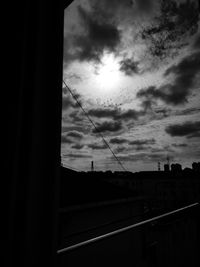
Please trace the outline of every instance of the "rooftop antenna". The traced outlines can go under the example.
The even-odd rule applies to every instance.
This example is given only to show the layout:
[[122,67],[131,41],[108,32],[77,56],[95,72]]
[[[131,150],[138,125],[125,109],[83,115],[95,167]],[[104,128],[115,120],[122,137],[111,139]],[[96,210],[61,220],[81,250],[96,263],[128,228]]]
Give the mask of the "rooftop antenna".
[[169,156],[167,156],[166,160],[167,158],[167,164],[169,165],[170,164],[169,160]]
[[162,170],[161,169],[161,165],[159,161],[158,163],[158,171]]
[[94,172],[94,164],[92,160],[91,163],[91,172]]

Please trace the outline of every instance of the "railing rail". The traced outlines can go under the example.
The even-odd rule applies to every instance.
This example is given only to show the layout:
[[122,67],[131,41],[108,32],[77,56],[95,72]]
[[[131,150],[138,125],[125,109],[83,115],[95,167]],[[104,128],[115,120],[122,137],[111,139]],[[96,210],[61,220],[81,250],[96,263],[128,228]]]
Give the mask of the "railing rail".
[[162,214],[146,220],[121,228],[110,232],[84,241],[78,243],[61,249],[57,250],[57,254],[59,254],[73,250],[84,246],[101,240],[107,238],[121,233],[129,230],[140,226],[157,220],[179,212],[185,210],[199,205],[199,202],[194,202],[196,203],[191,204],[175,210]]

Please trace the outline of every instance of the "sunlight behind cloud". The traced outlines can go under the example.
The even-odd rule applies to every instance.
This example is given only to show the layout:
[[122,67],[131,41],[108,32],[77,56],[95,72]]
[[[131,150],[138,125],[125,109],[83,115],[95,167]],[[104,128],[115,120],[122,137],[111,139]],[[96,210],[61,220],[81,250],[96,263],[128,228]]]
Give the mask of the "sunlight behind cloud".
[[99,90],[103,93],[107,92],[116,88],[118,88],[117,87],[119,83],[121,74],[120,73],[119,68],[119,64],[112,54],[104,54],[101,61],[103,62],[97,67],[97,69],[95,77],[95,82],[97,83]]

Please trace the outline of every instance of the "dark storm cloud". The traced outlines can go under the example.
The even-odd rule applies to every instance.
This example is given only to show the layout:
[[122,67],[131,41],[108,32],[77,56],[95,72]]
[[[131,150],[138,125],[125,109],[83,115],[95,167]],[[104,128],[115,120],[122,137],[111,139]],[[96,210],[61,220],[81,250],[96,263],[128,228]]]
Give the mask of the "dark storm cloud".
[[75,131],[71,131],[66,134],[69,138],[70,137],[77,139],[82,139],[83,138],[83,134],[79,132],[74,130]]
[[102,132],[100,133],[107,132],[117,132],[123,129],[122,123],[119,121],[105,121],[101,123],[97,123],[96,125],[96,129],[93,129],[93,133],[95,133]]
[[119,146],[116,148],[116,152],[119,153],[125,151],[123,150],[129,151],[127,150],[132,150],[139,151],[144,150],[151,149],[151,146],[149,145],[154,145],[156,143],[155,139],[142,139],[131,141],[126,139],[120,138],[112,138],[109,143],[114,144],[119,144],[119,145],[127,143],[127,146]]
[[151,86],[146,89],[142,89],[139,91],[138,92],[136,96],[143,99],[142,104],[146,109],[152,107],[152,103],[154,100],[159,98],[165,102],[167,102],[169,97],[168,96],[166,93],[158,89],[154,86]]
[[142,139],[131,141],[129,141],[129,145],[151,145],[156,143],[155,139],[153,138],[151,139]]
[[167,84],[157,89],[155,86],[150,86],[149,88],[140,90],[137,94],[137,98],[143,98],[143,101],[152,101],[155,99],[160,99],[166,103],[173,105],[177,105],[182,104],[186,102],[191,90],[195,83],[195,79],[196,75],[200,72],[200,51],[186,57],[179,63],[167,69],[164,75],[167,76],[171,74],[175,75],[175,78],[172,84]]
[[193,48],[198,49],[200,49],[200,33],[195,40],[193,46]]
[[76,105],[72,99],[72,98],[67,95],[63,95],[62,100],[62,109],[65,110],[66,110],[71,107],[76,107]]
[[[175,65],[171,67],[166,70],[165,75],[166,76],[170,74],[176,74],[178,77],[179,78],[183,79],[183,76],[186,75],[188,80],[189,77],[189,85],[191,85],[191,82],[196,73],[200,70],[200,52],[196,52],[182,59],[182,61],[176,65]],[[183,80],[184,82],[186,81],[184,80]]]
[[75,144],[71,146],[71,148],[80,150],[81,149],[85,146],[82,144]]
[[133,154],[122,155],[118,156],[118,159],[122,162],[126,162],[137,161],[144,160],[144,158],[146,155],[146,153],[142,152],[141,153]]
[[173,115],[180,116],[190,115],[199,113],[200,112],[200,108],[186,108],[188,109],[181,110],[177,110],[173,112]]
[[139,116],[144,115],[144,111],[138,111],[131,109],[125,111],[121,111],[121,113],[118,118],[126,121],[127,120],[133,120],[131,119],[137,120]]
[[139,8],[139,10],[144,12],[148,12],[152,11],[153,7],[153,5],[154,1],[150,0],[135,0],[136,3],[138,8]]
[[175,136],[185,136],[190,137],[192,136],[200,133],[200,121],[195,121],[197,122],[187,122],[180,124],[176,124],[167,126],[165,129],[166,132],[170,135],[174,137]]
[[68,117],[72,118],[73,122],[76,122],[74,123],[78,122],[82,122],[83,120],[83,116],[80,112],[74,111],[68,115],[70,116]]
[[88,111],[88,115],[99,118],[116,118],[117,115],[118,117],[119,111],[118,113],[118,109],[106,109],[99,108],[95,109],[92,109]]
[[137,95],[138,98],[142,98],[143,100],[142,104],[144,105],[144,104],[148,103],[149,107],[151,107],[152,103],[153,101],[154,103],[155,99],[160,99],[164,102],[168,104],[177,105],[186,102],[186,97],[188,94],[188,92],[186,90],[185,92],[181,90],[181,88],[176,85],[173,86],[173,85],[168,84],[161,88],[156,88],[155,86],[151,86],[146,89],[143,89],[138,92]]
[[[147,160],[146,158],[146,160],[151,162],[166,161],[166,151],[163,151],[163,154],[162,152],[160,153],[148,153],[150,154],[146,153]],[[173,158],[172,154],[170,157],[171,161]]]
[[107,148],[107,147],[105,143],[99,143],[101,144],[94,142],[96,143],[88,144],[88,147],[94,150],[108,149]]
[[61,137],[61,143],[64,144],[72,144],[73,142],[71,139],[66,136],[66,134],[62,134]]
[[199,11],[197,2],[191,1],[186,1],[178,4],[175,0],[161,0],[160,3],[160,16],[157,16],[153,25],[144,29],[141,34],[142,38],[150,42],[149,51],[153,56],[158,57],[162,59],[166,57],[173,56],[178,53],[178,49],[179,49],[187,45],[186,39],[190,36],[194,35],[198,29]]
[[170,74],[175,74],[176,76],[174,83],[170,86],[169,87],[169,102],[173,102],[171,103],[176,104],[187,102],[186,101],[191,89],[194,85],[196,75],[200,72],[200,52],[197,52],[183,59],[180,63],[175,66],[173,66],[166,71],[165,74],[166,76]]
[[99,8],[98,11],[105,12],[106,12],[106,9],[110,9],[113,13],[113,10],[120,9],[129,8],[133,5],[133,1],[131,0],[125,0],[121,1],[117,0],[100,0],[102,1],[96,0],[90,0],[90,2],[94,9],[95,8]]
[[164,152],[157,153],[145,152],[142,152],[134,154],[130,154],[119,156],[118,155],[118,159],[125,162],[129,162],[140,161],[148,163],[156,162],[161,161],[165,161],[166,159],[166,153]]
[[182,148],[189,146],[187,144],[183,143],[173,143],[172,146],[177,148],[181,148],[184,147]]
[[78,11],[83,24],[86,30],[84,34],[78,36],[74,36],[74,43],[76,51],[76,55],[77,59],[81,61],[85,60],[88,61],[92,60],[96,61],[100,61],[100,58],[105,49],[110,52],[116,51],[115,50],[120,41],[120,33],[116,27],[117,26],[101,21],[101,22],[96,20],[92,13],[86,12],[83,8],[79,6]]
[[154,99],[151,98],[153,97],[150,97],[147,95],[144,96],[143,93],[144,90],[140,90],[136,95],[136,97],[141,98],[142,98],[142,100],[141,104],[140,104],[144,111],[146,113],[153,110],[153,106],[156,106],[156,100]]
[[81,82],[82,80],[81,76],[80,76],[75,73],[68,73],[70,74],[66,74],[65,77],[67,80],[70,80],[70,82],[77,83],[77,82]]
[[187,138],[199,138],[200,136],[200,131],[195,133],[194,133],[187,136]]
[[61,155],[65,158],[69,158],[73,159],[80,158],[92,158],[92,156],[87,154],[75,154],[69,153],[67,154],[66,154]]
[[64,125],[63,123],[62,127],[62,131],[63,133],[65,132],[74,131],[74,130],[79,132],[83,134],[88,134],[89,130],[89,128],[84,125],[84,127],[81,125],[74,124],[72,125]]
[[104,109],[99,108],[95,109],[92,109],[88,111],[88,114],[91,116],[99,118],[112,118],[113,120],[117,120],[121,119],[127,121],[125,120],[130,120],[132,119],[137,120],[140,115],[142,115],[143,112],[141,111],[137,111],[133,109],[126,110],[124,111],[118,108],[108,109]]
[[154,111],[158,119],[160,118],[161,119],[165,118],[171,115],[171,109],[164,107],[166,108],[159,108],[155,107],[153,111]]
[[111,23],[115,22],[121,18],[124,19],[124,15],[127,15],[127,11],[129,11],[132,9],[133,5],[133,1],[131,0],[125,0],[121,1],[117,0],[100,0],[102,1],[96,0],[90,0],[90,6],[92,7],[93,11],[93,15],[101,21],[105,21],[105,20]]
[[139,72],[138,63],[131,59],[125,59],[121,61],[120,62],[120,71],[125,73],[127,76],[131,76],[138,73]]
[[155,139],[151,138],[153,139],[143,139],[131,141],[128,142],[129,146],[133,146],[134,148],[134,150],[138,151],[151,149],[151,146],[149,145],[154,145],[156,143]]
[[146,151],[152,148],[150,146],[142,145],[138,145],[134,147],[134,151]]
[[[72,27],[69,34],[68,32],[64,38],[64,65],[66,68],[68,63],[74,60],[79,60],[94,61],[99,62],[102,54],[105,49],[110,52],[114,52],[120,42],[120,32],[116,25],[118,25],[128,17],[126,16],[130,16],[130,12],[133,7],[133,0],[125,0],[121,1],[117,0],[88,0],[89,7],[91,7],[86,11],[82,4],[77,8],[78,12],[78,22],[76,26],[80,24],[79,31],[74,30],[74,33]],[[81,30],[84,26],[84,31]]]
[[123,152],[128,150],[128,148],[124,146],[119,146],[115,149],[114,148],[114,152],[117,153],[115,154]]
[[114,144],[123,144],[128,142],[128,140],[127,139],[115,137],[116,138],[111,138],[109,142],[109,143]]
[[166,156],[166,153],[172,153],[175,151],[168,145],[167,145],[163,147],[154,147],[150,149],[151,153],[165,153]]
[[[65,110],[69,109],[70,107],[75,108],[79,108],[79,106],[76,101],[71,95],[65,86],[64,88],[63,86],[62,103],[62,109]],[[74,92],[73,93],[73,94],[79,102],[80,104],[81,102],[81,96],[78,94]]]

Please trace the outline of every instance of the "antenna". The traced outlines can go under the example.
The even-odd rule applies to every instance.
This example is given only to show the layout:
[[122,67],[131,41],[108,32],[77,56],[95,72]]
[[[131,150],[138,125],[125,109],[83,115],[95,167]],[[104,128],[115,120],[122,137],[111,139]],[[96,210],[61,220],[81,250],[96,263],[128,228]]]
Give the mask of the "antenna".
[[161,169],[161,165],[159,161],[158,163],[158,171],[162,170]]
[[91,163],[91,172],[94,172],[94,164],[92,160]]
[[170,164],[169,157],[168,155],[166,159],[167,159],[167,164],[169,165]]

